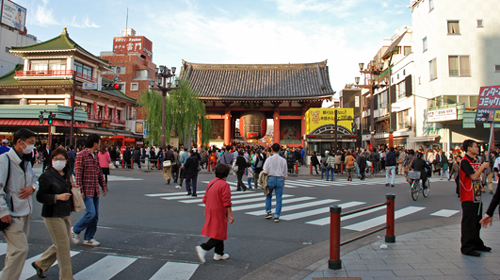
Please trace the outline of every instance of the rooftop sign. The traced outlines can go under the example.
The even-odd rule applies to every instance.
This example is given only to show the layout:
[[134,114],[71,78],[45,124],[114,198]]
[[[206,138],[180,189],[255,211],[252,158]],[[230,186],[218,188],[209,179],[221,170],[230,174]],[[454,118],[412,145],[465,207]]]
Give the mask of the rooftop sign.
[[14,3],[8,0],[0,0],[1,6],[1,23],[8,26],[23,32],[25,31],[26,14],[26,10],[25,8]]

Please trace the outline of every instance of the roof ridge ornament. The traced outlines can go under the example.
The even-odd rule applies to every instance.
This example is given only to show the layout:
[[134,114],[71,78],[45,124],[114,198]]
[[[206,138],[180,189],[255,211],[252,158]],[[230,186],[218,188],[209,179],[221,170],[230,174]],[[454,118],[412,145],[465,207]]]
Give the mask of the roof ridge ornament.
[[60,35],[68,36],[69,38],[69,35],[67,31],[67,28],[65,27],[64,26],[63,30]]

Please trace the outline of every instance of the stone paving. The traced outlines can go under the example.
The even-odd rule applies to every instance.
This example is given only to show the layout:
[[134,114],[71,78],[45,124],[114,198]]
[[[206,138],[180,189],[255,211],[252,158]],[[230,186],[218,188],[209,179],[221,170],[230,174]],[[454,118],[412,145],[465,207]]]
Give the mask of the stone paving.
[[[481,230],[481,237],[487,246],[491,247],[492,251],[488,253],[482,253],[480,257],[465,256],[460,253],[460,225],[450,225],[407,234],[396,237],[396,244],[385,243],[381,240],[341,256],[342,264],[342,270],[328,270],[328,262],[324,260],[325,264],[305,278],[303,280],[337,279],[351,279],[349,277],[359,277],[364,280],[381,279],[387,280],[394,279],[457,280],[476,279],[481,280],[500,279],[500,221],[495,217],[492,227]],[[387,244],[387,249],[381,249],[381,244]]]

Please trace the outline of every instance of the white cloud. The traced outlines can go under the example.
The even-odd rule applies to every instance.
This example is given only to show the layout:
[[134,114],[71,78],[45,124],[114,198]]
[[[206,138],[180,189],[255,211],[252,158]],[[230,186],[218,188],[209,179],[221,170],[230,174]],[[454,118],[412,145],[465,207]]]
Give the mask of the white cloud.
[[70,22],[66,22],[65,20],[64,24],[70,26],[80,28],[98,28],[100,27],[93,22],[90,22],[90,20],[88,16],[85,16],[82,21],[78,20],[77,21],[77,16],[73,16],[72,21]]
[[334,1],[330,0],[326,1],[318,0],[271,0],[276,2],[280,11],[290,14],[295,15],[299,14],[303,12],[325,12],[333,14],[339,17],[346,17],[351,14],[349,11],[365,0],[338,0]]
[[39,26],[46,27],[53,25],[58,25],[59,23],[53,16],[53,10],[46,7],[49,1],[47,0],[43,0],[43,5],[37,5],[36,11],[32,17],[28,17],[28,20],[32,20],[34,24]]

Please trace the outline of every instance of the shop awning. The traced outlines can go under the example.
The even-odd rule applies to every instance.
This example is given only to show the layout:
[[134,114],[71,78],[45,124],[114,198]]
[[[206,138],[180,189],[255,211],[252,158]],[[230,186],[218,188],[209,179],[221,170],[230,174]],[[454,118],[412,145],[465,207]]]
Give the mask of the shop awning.
[[[15,126],[30,127],[35,126],[37,127],[48,126],[48,120],[44,120],[42,125],[41,123],[40,125],[38,118],[37,120],[31,119],[0,119],[0,126]],[[52,125],[56,127],[68,127],[72,126],[70,121],[57,120],[53,120],[53,121]],[[88,128],[89,126],[84,122],[75,122],[73,127],[80,128]]]
[[434,142],[437,138],[441,137],[438,135],[433,135],[429,136],[423,136],[415,137],[411,140],[414,140],[416,142]]
[[81,133],[92,134],[96,134],[102,136],[112,136],[115,135],[111,132],[106,131],[102,130],[90,129],[81,129],[79,130]]

